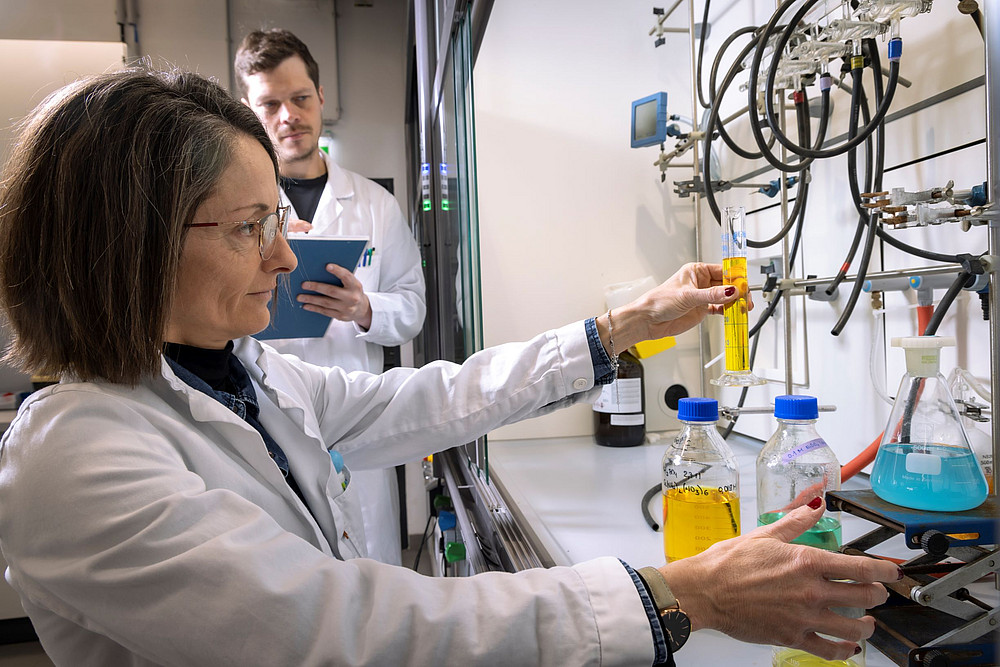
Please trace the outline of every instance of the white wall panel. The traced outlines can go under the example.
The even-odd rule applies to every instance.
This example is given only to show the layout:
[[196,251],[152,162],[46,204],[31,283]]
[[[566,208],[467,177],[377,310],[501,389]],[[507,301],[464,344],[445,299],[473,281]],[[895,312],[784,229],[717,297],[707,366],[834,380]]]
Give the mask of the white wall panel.
[[[527,337],[541,329],[602,312],[602,286],[651,274],[661,280],[694,254],[692,203],[673,194],[670,181],[691,177],[685,170],[672,170],[662,186],[653,163],[657,150],[628,148],[629,101],[658,90],[669,92],[671,113],[691,114],[687,36],[666,35],[667,44],[655,50],[647,34],[654,21],[650,2],[533,2],[513,0],[495,5],[475,72],[485,331],[487,345]],[[834,303],[797,299],[793,307],[793,376],[797,393],[811,393],[839,410],[822,416],[818,427],[846,462],[882,430],[890,408],[876,396],[869,375],[873,315],[868,294],[862,294],[852,319],[839,337],[830,335],[851,290],[848,282]],[[983,43],[972,21],[940,1],[929,14],[903,20],[902,74],[914,85],[899,89],[890,114],[983,74]],[[857,222],[846,181],[845,156],[816,164],[798,275],[832,276],[840,266]],[[887,167],[984,137],[984,96],[982,87],[887,125]],[[981,145],[945,157],[886,173],[883,186],[920,190],[954,179],[957,190],[985,181],[985,153]],[[945,374],[958,362],[979,377],[989,376],[987,326],[981,319],[978,296],[962,293],[939,333],[959,335],[959,349],[944,350]],[[676,422],[656,404],[655,393],[677,380],[698,393],[697,337],[692,333],[680,338],[680,345],[647,362],[647,420],[651,430],[671,428]],[[767,22],[775,3],[756,0],[714,5],[705,56],[706,70],[722,41],[739,26]],[[766,405],[784,391],[783,319],[767,325],[759,345],[758,369],[778,383],[750,391],[747,405]],[[966,233],[951,225],[898,232],[902,241],[941,252],[981,252],[987,248],[982,227]],[[589,407],[581,407],[503,430],[495,438],[567,436],[592,432]],[[885,294],[887,336],[915,335],[915,293]],[[887,360],[884,380],[893,394],[902,371],[902,352],[884,349],[880,332],[875,338],[876,352]],[[779,227],[777,208],[748,216],[748,231],[752,238],[769,238]],[[927,263],[877,246],[872,270],[921,266]],[[764,164],[745,162],[718,143],[723,178],[732,179]],[[749,211],[777,201],[736,189],[718,195],[720,205],[745,205]],[[718,259],[718,227],[703,204],[704,257]],[[739,430],[765,439],[774,427],[772,417],[743,417]],[[849,96],[837,91],[830,135],[845,133]],[[722,107],[725,116],[746,104],[746,95],[734,87]],[[753,146],[745,120],[727,126],[743,146]],[[685,26],[688,6],[683,2],[667,25]],[[719,329],[714,324],[707,360],[719,352]],[[751,260],[780,254],[780,247],[751,254]],[[737,392],[719,394],[723,404],[736,404]],[[745,43],[744,37],[732,49],[725,66]],[[752,180],[772,180],[778,172],[770,171]],[[694,10],[699,21],[704,4],[697,2]]]

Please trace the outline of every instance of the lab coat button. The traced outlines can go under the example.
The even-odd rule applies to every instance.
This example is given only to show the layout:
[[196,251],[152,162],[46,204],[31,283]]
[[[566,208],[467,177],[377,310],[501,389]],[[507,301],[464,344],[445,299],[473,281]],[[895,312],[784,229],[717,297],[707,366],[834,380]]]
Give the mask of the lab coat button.
[[573,381],[573,388],[577,390],[582,390],[588,387],[589,383],[587,379],[583,378],[578,378]]

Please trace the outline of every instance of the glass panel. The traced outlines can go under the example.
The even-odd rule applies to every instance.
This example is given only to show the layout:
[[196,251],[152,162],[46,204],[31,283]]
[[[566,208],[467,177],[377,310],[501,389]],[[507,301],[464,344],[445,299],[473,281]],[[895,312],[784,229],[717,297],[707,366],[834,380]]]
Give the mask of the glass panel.
[[453,62],[457,63],[454,74],[455,118],[458,156],[460,196],[458,202],[461,227],[461,289],[465,348],[468,354],[483,349],[478,215],[475,164],[475,139],[470,26],[467,18],[462,23],[453,42]]
[[[453,34],[442,81],[441,98],[433,124],[436,158],[438,247],[437,255],[441,268],[436,274],[441,280],[436,292],[440,295],[442,356],[458,363],[483,347],[478,222],[476,194],[472,72],[470,27],[467,14]],[[484,472],[487,468],[486,442],[483,438],[465,448],[472,465]]]

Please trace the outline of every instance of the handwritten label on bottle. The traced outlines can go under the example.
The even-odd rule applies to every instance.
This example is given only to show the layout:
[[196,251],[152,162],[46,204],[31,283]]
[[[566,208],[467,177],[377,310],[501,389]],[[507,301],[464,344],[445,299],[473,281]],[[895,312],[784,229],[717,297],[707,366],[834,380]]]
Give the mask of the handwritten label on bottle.
[[781,455],[781,463],[788,464],[800,456],[808,452],[827,446],[827,443],[821,438],[817,438],[803,443]]

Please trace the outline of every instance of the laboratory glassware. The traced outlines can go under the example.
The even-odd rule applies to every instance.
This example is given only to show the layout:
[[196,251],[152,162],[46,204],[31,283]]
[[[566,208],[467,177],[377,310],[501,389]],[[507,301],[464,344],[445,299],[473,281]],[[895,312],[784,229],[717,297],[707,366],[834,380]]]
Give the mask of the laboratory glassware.
[[750,367],[748,316],[749,286],[747,279],[746,238],[744,207],[726,207],[723,214],[722,227],[723,280],[725,285],[736,287],[740,297],[724,308],[725,352],[725,372],[719,378],[710,380],[713,385],[738,387],[762,385],[766,382],[753,374]]
[[618,366],[616,379],[611,383],[603,386],[601,394],[593,405],[596,443],[603,446],[624,447],[640,445],[645,439],[644,369],[641,362],[627,349],[618,356]]
[[903,347],[906,360],[906,370],[899,387],[874,463],[870,478],[874,492],[882,499],[893,504],[920,510],[941,511],[962,511],[976,508],[986,499],[988,487],[984,474],[973,451],[947,383],[940,371],[940,348],[954,344],[954,338],[923,336],[892,339],[892,347]]
[[[993,479],[992,421],[983,418],[975,419],[963,411],[962,421],[973,452],[979,462],[987,481],[989,494],[995,494]],[[956,400],[977,408],[981,411],[990,407],[978,400],[990,394],[984,392],[977,395],[982,386],[977,379],[964,369],[956,368],[948,375],[949,389]]]
[[700,553],[717,542],[740,535],[739,475],[733,452],[717,430],[718,402],[708,398],[682,398],[678,405],[678,418],[685,426],[664,454],[662,461],[663,531],[665,558],[669,562]]
[[[815,397],[803,395],[786,395],[775,397],[774,415],[778,422],[777,429],[763,447],[756,462],[757,505],[758,525],[766,525],[774,522],[796,507],[807,504],[816,497],[824,498],[827,491],[839,490],[841,481],[841,469],[836,455],[816,430],[815,425],[818,419],[818,403]],[[792,542],[836,551],[842,544],[840,512],[827,512],[814,526]]]
[[[859,653],[845,660],[827,660],[801,650],[784,647],[774,647],[772,654],[772,667],[866,667],[866,640],[861,640],[857,643],[861,649]],[[859,608],[832,607],[831,611],[846,617],[856,619],[862,617],[866,614],[866,610]],[[819,635],[837,642],[838,638],[825,635]]]

